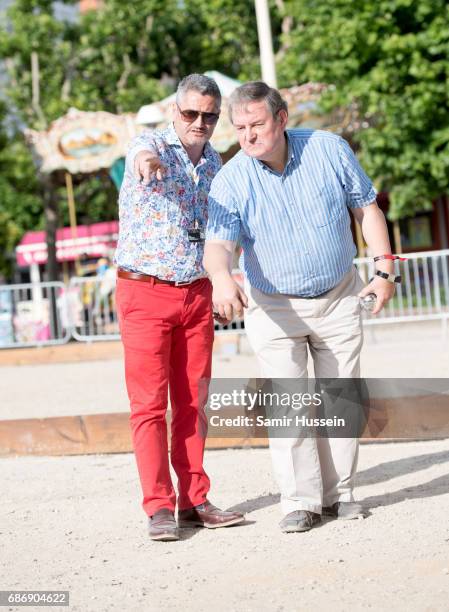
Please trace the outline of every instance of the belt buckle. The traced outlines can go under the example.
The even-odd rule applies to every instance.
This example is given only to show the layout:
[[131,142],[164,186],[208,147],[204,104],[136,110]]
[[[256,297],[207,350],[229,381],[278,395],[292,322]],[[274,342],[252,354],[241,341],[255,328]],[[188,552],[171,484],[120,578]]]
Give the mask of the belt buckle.
[[178,282],[180,281],[176,281],[174,282],[175,286],[179,287],[189,285],[193,282],[191,281],[184,281]]

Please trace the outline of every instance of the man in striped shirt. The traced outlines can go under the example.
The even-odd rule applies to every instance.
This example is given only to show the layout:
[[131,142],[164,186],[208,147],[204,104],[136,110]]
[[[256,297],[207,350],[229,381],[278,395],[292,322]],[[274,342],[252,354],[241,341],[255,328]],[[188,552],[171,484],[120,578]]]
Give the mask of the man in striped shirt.
[[[307,348],[311,353],[316,378],[355,378],[360,376],[359,358],[362,342],[359,298],[374,292],[377,297],[375,315],[393,295],[392,261],[381,260],[380,268],[389,279],[376,276],[365,288],[353,264],[356,249],[351,232],[349,209],[360,224],[365,239],[373,255],[392,254],[384,216],[376,204],[376,192],[347,143],[341,137],[324,131],[305,129],[286,130],[287,108],[278,91],[261,82],[251,82],[238,88],[230,98],[230,114],[242,150],[220,170],[211,185],[204,265],[212,278],[214,310],[229,321],[246,309],[245,326],[250,343],[258,358],[262,376],[273,379],[307,377]],[[357,438],[269,437],[275,475],[281,489],[281,504],[284,517],[280,525],[283,532],[306,531],[320,521],[322,513],[339,518],[354,518],[363,515],[362,507],[354,502],[353,487],[358,451]],[[242,265],[245,277],[245,289],[238,287],[230,273],[233,252],[238,241],[243,246]]]

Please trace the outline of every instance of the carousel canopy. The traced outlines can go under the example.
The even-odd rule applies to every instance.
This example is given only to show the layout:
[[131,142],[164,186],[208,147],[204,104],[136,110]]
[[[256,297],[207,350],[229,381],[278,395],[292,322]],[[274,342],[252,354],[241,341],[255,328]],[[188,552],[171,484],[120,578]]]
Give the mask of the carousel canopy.
[[[109,256],[116,246],[118,238],[118,221],[112,221],[88,225],[76,226],[76,237],[74,237],[75,232],[69,227],[61,228],[57,230],[56,246],[57,262],[73,261],[85,255],[91,258]],[[16,261],[19,266],[28,266],[34,263],[43,264],[47,263],[47,252],[46,235],[44,231],[30,231],[25,234],[16,249]]]

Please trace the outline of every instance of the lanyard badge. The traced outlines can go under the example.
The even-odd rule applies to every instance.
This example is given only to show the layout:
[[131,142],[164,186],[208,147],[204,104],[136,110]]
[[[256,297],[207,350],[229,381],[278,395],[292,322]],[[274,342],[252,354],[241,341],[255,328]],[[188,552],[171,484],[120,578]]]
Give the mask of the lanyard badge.
[[193,226],[188,229],[188,238],[189,242],[195,243],[204,242],[205,240],[205,231],[200,228],[197,220],[195,219]]

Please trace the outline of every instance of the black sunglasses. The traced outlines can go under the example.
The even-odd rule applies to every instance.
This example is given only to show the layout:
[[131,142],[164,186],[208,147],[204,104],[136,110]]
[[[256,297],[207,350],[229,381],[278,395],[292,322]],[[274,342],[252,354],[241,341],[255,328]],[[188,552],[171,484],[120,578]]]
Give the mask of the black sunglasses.
[[200,116],[201,116],[203,120],[206,125],[214,125],[218,121],[219,117],[219,113],[205,112],[198,111],[194,110],[183,110],[177,105],[179,111],[182,118],[185,122],[192,123]]

